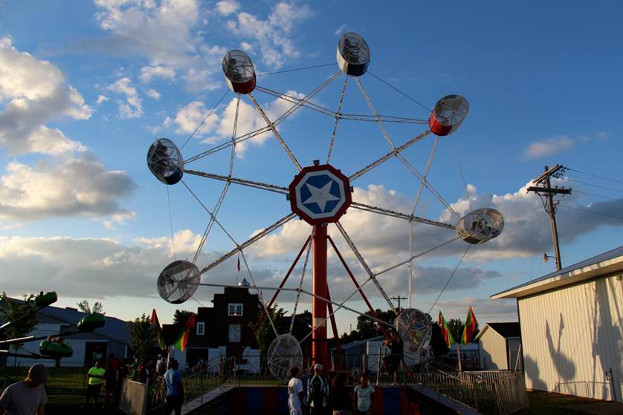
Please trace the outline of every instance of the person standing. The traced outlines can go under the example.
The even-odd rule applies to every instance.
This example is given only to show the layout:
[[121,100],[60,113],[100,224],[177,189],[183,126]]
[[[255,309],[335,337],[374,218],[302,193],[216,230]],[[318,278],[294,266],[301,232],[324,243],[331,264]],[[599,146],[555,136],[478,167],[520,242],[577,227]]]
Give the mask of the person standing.
[[389,334],[389,338],[383,342],[390,348],[390,355],[386,357],[385,361],[388,367],[390,374],[393,372],[393,381],[392,385],[396,385],[397,381],[398,372],[400,368],[400,365],[403,359],[403,354],[404,344],[400,336],[395,329],[391,329]]
[[290,370],[290,374],[291,378],[288,383],[288,406],[290,415],[303,415],[302,409],[303,391],[303,385],[302,380],[298,378],[299,371],[299,367],[292,367]]
[[47,396],[44,385],[48,377],[48,368],[42,364],[38,363],[31,366],[28,371],[27,377],[22,381],[10,385],[5,389],[0,397],[0,415],[8,414],[9,415],[44,415]]
[[356,386],[354,389],[354,405],[357,415],[370,414],[372,409],[374,388],[370,384],[367,375],[363,374],[360,379],[361,384]]
[[179,366],[178,361],[172,358],[168,360],[170,369],[166,372],[164,376],[166,387],[165,415],[169,415],[174,410],[176,415],[181,415],[181,409],[184,398],[184,391],[181,373],[178,369]]
[[337,374],[332,383],[330,398],[333,415],[351,415],[352,411],[352,403],[353,397],[350,388],[346,386],[346,375],[342,372]]
[[105,369],[100,367],[100,360],[96,360],[94,366],[89,370],[87,374],[88,382],[86,394],[86,403],[89,404],[91,396],[93,397],[93,401],[96,406],[102,386],[105,381]]
[[327,382],[322,376],[323,366],[319,363],[314,364],[314,375],[310,380],[308,384],[308,391],[307,395],[312,415],[324,415],[328,409],[329,387]]

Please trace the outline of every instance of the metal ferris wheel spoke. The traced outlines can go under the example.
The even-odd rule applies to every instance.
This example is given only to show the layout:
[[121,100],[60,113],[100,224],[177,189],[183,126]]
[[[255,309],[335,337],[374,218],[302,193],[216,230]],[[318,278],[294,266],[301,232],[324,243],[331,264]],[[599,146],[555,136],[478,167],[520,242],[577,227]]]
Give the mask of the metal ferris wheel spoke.
[[294,103],[295,105],[289,109],[275,120],[274,124],[277,125],[303,106],[311,105],[310,100],[322,90],[336,79],[343,72],[338,71],[309,93],[302,99],[296,98],[261,87],[256,87],[256,89],[271,95],[275,96],[280,99]]
[[351,207],[364,211],[381,214],[388,216],[394,217],[407,220],[439,227],[446,229],[455,230],[455,226],[442,222],[428,219],[387,209],[356,202],[352,202]]
[[341,95],[338,106],[338,108],[335,114],[335,120],[334,127],[330,143],[326,164],[330,163],[331,156],[338,126],[339,121],[341,117],[341,111],[344,100],[347,85],[349,76],[345,73],[345,77],[342,90]]
[[381,157],[358,171],[352,174],[349,178],[351,182],[369,171],[373,169],[394,156],[400,153],[419,141],[431,134],[430,130],[425,132],[410,140],[404,144],[399,147],[395,148],[390,152]]
[[260,239],[283,225],[291,220],[296,217],[296,213],[290,213],[279,220],[254,236],[245,242],[241,244],[212,263],[200,270],[199,274],[203,274],[208,271],[212,269],[218,265],[244,249],[249,246],[256,242]]
[[371,110],[378,125],[382,133],[382,134],[392,150],[395,149],[393,142],[390,137],[384,126],[382,121],[375,108],[371,100],[359,78],[360,77],[355,77],[355,80],[370,109]]
[[353,252],[356,256],[370,278],[373,282],[392,310],[396,313],[396,309],[392,302],[387,295],[367,264],[360,252],[357,249],[355,245],[339,221],[335,223],[337,227],[348,244]]
[[300,297],[302,286],[306,272],[309,258],[311,250],[312,244],[311,236],[309,236],[307,244],[307,251],[298,287],[299,291],[297,293],[296,299],[294,305],[292,316],[289,329],[289,334],[292,334],[293,329],[294,325],[294,321],[296,314]]
[[216,217],[203,203],[198,197],[190,188],[185,182],[183,179],[182,182],[183,184],[195,199],[203,208],[210,216],[219,227],[235,245],[238,245],[234,238],[231,235],[224,227],[216,218]]
[[426,177],[422,176],[417,169],[400,154],[397,154],[396,157],[420,180],[421,184],[425,186],[446,208],[448,211],[457,217],[457,219],[461,219],[461,217],[439,193],[435,189],[427,180]]
[[[423,177],[425,181],[427,176],[435,154],[440,137],[435,135],[434,143],[430,153],[426,168]],[[424,185],[424,183],[421,179],[420,184],[412,212],[413,216],[414,215],[421,196]]]
[[288,194],[289,192],[287,187],[278,186],[276,185],[259,182],[227,176],[203,172],[192,170],[184,170],[184,173],[208,178],[221,181],[228,182],[269,191],[282,194]]
[[302,167],[281,136],[277,130],[275,124],[272,122],[270,120],[262,108],[254,97],[250,92],[249,97],[264,120],[268,125],[274,135],[280,143],[290,159],[298,170],[298,171],[302,170]]
[[228,141],[220,144],[212,148],[187,159],[183,161],[185,165],[198,160],[202,158],[228,148],[234,145],[245,141],[270,131],[270,126],[265,126],[251,132],[247,133],[235,138],[232,144],[232,141]]
[[[279,92],[258,86],[256,89],[267,94],[295,104],[300,104],[305,107],[333,118],[337,116],[341,119],[345,120],[371,122],[378,122],[376,117],[366,114],[338,113],[329,109],[312,102]],[[378,118],[385,122],[409,124],[420,124],[424,125],[429,124],[427,120],[414,118],[393,116],[378,114]]]

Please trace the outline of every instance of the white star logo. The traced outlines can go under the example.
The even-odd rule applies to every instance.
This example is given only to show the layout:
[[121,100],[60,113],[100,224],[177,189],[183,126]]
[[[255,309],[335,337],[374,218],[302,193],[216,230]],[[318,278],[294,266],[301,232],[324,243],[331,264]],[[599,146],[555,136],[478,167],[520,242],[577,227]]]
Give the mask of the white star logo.
[[311,192],[311,196],[304,201],[305,204],[310,203],[315,203],[320,207],[321,212],[325,212],[326,203],[330,201],[340,200],[340,198],[335,196],[330,193],[330,191],[333,181],[331,180],[321,188],[318,188],[307,183],[306,182],[307,189]]

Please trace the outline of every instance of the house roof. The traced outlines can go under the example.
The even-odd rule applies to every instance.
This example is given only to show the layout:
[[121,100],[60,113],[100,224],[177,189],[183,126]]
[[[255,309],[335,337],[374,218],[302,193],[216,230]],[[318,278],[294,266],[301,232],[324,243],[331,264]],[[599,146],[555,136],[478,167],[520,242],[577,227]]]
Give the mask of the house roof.
[[[106,316],[106,322],[104,326],[90,333],[78,333],[71,338],[82,339],[108,339],[122,343],[129,343],[130,339],[130,335],[127,323],[115,317]],[[51,306],[47,306],[37,312],[37,317],[40,324],[68,324],[74,326],[87,314],[81,312],[74,308],[63,308]],[[18,299],[12,299],[15,301],[23,301]]]
[[573,284],[587,280],[606,276],[614,273],[623,271],[623,246],[622,246],[577,263],[562,269],[517,286],[502,292],[492,295],[490,299],[511,298],[520,298]]
[[490,328],[498,333],[505,338],[517,338],[521,335],[519,322],[496,322],[494,323],[486,323],[482,330],[478,334],[475,339],[476,340],[480,339],[485,332]]

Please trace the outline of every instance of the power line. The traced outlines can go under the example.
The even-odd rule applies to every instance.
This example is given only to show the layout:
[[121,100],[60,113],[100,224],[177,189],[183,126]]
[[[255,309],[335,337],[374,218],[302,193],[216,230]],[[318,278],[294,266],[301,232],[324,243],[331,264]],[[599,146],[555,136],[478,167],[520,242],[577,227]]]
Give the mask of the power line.
[[623,181],[602,176],[590,173],[585,172],[575,169],[567,167],[568,170],[583,174],[602,179],[618,183],[623,184]]
[[623,203],[623,199],[619,198],[618,199],[605,196],[592,193],[588,192],[581,191],[576,189],[575,191],[576,193],[580,193],[588,195],[605,199],[617,202]]
[[602,213],[594,212],[589,210],[576,207],[574,207],[562,204],[558,205],[569,209],[571,209],[581,211],[587,213],[606,217],[623,220],[623,217],[620,217],[606,214]]
[[605,190],[609,190],[617,192],[623,193],[623,190],[613,188],[602,186],[596,185],[594,184],[581,181],[570,178],[567,176],[563,177],[567,180],[578,183],[588,185],[594,187],[600,188]]

